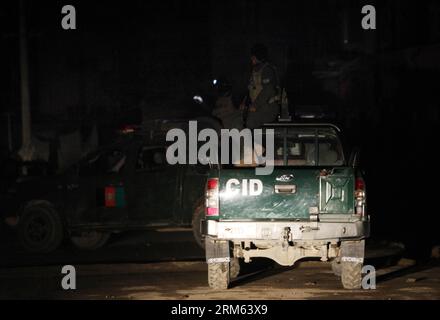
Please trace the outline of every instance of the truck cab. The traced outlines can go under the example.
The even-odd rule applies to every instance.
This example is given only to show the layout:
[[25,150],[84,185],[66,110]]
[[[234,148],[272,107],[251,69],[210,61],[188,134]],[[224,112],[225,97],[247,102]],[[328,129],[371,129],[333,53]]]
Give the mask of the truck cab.
[[271,174],[257,175],[254,167],[240,164],[211,168],[206,185],[205,216],[201,224],[201,231],[204,236],[209,286],[215,289],[227,289],[230,281],[239,274],[240,261],[250,263],[253,258],[262,257],[268,258],[283,266],[292,266],[297,261],[304,258],[319,258],[323,261],[331,261],[333,270],[341,279],[343,287],[349,289],[360,288],[365,242],[370,232],[369,216],[366,211],[366,189],[361,170],[357,166],[357,155],[347,157],[340,135],[341,131],[336,125],[326,124],[279,122],[265,125],[263,129],[271,131],[274,137],[272,146],[264,145],[260,149],[273,148],[273,159],[266,159],[265,165],[274,166]]

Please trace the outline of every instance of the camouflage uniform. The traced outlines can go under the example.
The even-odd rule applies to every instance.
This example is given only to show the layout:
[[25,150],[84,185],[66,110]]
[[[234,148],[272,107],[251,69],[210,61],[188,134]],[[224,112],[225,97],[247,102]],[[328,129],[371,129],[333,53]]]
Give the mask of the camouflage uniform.
[[275,68],[271,65],[265,62],[257,65],[253,68],[248,87],[251,104],[247,114],[246,127],[252,129],[261,127],[265,123],[274,121],[279,113],[279,106],[278,102],[279,98],[279,86],[278,79]]

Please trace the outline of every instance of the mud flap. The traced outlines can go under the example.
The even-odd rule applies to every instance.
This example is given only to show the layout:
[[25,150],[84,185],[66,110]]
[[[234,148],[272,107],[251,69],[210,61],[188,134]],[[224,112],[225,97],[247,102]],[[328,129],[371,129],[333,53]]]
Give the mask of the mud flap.
[[341,261],[362,263],[364,262],[365,252],[365,240],[360,240],[356,241],[342,241],[341,244]]
[[230,262],[230,254],[229,241],[221,241],[213,240],[209,238],[205,238],[205,245],[206,259],[207,263],[215,263]]

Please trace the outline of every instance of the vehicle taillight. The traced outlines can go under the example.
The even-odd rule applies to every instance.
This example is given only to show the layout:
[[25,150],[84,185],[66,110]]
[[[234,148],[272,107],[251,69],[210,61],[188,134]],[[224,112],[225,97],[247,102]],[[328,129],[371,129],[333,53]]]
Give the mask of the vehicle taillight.
[[209,216],[218,216],[219,214],[219,207],[218,182],[218,178],[210,178],[207,183],[206,194],[206,215]]
[[365,211],[366,195],[365,190],[365,183],[363,179],[359,177],[355,179],[355,204],[356,214],[363,216],[364,216],[366,212]]
[[359,177],[357,179],[356,177],[355,186],[355,190],[364,190],[365,188],[365,184],[363,179]]

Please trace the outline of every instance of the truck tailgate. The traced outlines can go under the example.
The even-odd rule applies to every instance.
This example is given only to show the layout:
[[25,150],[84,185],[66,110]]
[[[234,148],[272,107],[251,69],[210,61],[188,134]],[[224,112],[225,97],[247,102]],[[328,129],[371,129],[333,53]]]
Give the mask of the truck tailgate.
[[319,210],[319,213],[353,213],[353,173],[351,168],[340,168],[333,174],[321,176],[322,168],[300,168],[276,168],[271,175],[255,175],[255,168],[226,169],[220,170],[219,183],[219,219],[230,220],[258,220],[262,219],[291,220],[309,220],[309,212]]

